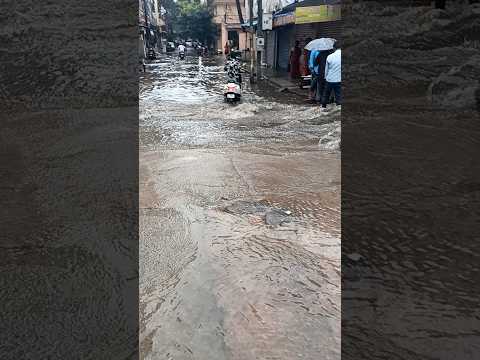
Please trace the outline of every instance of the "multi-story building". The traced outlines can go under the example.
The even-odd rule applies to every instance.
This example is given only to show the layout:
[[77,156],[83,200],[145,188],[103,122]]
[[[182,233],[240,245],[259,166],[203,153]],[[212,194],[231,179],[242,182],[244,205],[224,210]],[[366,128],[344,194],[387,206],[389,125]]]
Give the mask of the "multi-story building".
[[[214,16],[213,21],[217,26],[217,37],[216,48],[223,53],[227,41],[229,44],[230,48],[237,48],[243,51],[248,47],[247,34],[242,28],[239,17],[236,2],[236,0],[209,0],[208,4],[212,10]],[[240,0],[241,10],[243,18],[245,19],[246,15],[245,11],[248,0]]]
[[145,57],[148,48],[153,48],[159,51],[163,51],[165,47],[165,30],[165,22],[162,15],[158,0],[139,0],[139,39],[140,41],[139,52],[141,56]]
[[139,16],[138,22],[139,20],[139,55],[142,59],[146,57],[147,42],[147,19],[145,9],[145,4],[144,0],[139,0],[139,10],[138,14]]
[[157,38],[156,46],[161,52],[166,52],[166,25],[164,17],[162,14],[162,8],[159,0],[152,0],[152,13],[153,21]]

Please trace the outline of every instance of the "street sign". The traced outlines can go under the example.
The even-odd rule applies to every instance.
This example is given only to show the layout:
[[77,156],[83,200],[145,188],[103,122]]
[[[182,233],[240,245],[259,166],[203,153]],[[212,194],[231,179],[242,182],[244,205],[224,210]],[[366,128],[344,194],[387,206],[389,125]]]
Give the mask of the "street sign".
[[262,28],[264,31],[267,30],[272,30],[273,20],[273,14],[271,13],[264,13],[262,19],[262,24],[263,22]]
[[256,40],[256,44],[258,48],[263,48],[264,44],[264,38],[262,37],[257,37]]

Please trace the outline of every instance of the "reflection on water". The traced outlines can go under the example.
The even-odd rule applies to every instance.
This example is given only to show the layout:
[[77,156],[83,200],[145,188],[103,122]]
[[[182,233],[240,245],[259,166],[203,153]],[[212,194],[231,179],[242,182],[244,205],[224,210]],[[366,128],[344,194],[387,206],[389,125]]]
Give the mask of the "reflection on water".
[[148,65],[148,72],[140,77],[140,105],[141,147],[145,149],[159,148],[159,146],[214,146],[237,145],[251,143],[263,143],[267,141],[286,142],[300,139],[304,141],[317,142],[319,138],[324,138],[321,145],[326,149],[338,149],[340,134],[339,114],[327,116],[317,107],[299,104],[298,99],[286,94],[275,93],[272,88],[262,92],[260,97],[244,78],[242,103],[235,105],[228,104],[223,101],[223,88],[225,81],[222,61],[216,58],[200,60],[196,57],[188,57],[184,62],[171,55]]
[[[340,168],[338,146],[339,136],[339,114],[325,115],[318,108],[301,104],[285,95],[255,91],[245,82],[242,103],[234,105],[223,103],[224,66],[216,59],[201,59],[193,56],[181,61],[174,57],[166,57],[148,66],[149,73],[142,75],[140,86],[140,209],[140,338],[142,359],[250,360],[259,359],[340,359]],[[326,145],[327,151],[322,151],[318,143],[321,138]]]

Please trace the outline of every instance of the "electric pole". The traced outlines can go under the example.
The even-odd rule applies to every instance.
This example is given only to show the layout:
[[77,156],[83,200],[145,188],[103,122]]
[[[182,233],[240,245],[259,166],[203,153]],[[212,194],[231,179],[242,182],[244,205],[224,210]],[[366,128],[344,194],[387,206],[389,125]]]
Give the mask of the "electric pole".
[[249,0],[249,18],[250,38],[250,82],[252,83],[255,81],[254,76],[254,54],[253,47],[254,49],[253,38],[253,0]]
[[[256,37],[257,39],[262,38],[263,38],[263,13],[262,0],[257,0],[257,26]],[[257,80],[261,80],[262,76],[261,77],[262,70],[261,65],[262,67],[262,50],[263,44],[262,42],[262,46],[258,46],[258,42],[257,45],[257,55],[256,59],[257,65],[257,70],[256,74]]]
[[148,5],[146,0],[143,0],[144,15],[145,23],[145,29],[146,27],[145,34],[145,38],[147,45],[147,47],[150,47],[150,30],[148,21],[147,6]]

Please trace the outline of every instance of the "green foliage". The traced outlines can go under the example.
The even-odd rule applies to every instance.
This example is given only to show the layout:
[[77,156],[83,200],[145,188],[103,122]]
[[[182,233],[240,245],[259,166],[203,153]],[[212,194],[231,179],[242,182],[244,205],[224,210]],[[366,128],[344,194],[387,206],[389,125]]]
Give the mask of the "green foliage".
[[206,5],[201,3],[200,0],[177,0],[176,2],[173,0],[165,0],[161,3],[167,11],[167,19],[170,29],[173,33],[175,35],[184,39],[189,39],[198,40],[204,42],[209,42],[216,36],[216,27],[212,20],[213,16]]
[[169,41],[172,41],[174,38],[174,30],[173,28],[175,23],[178,16],[178,12],[179,10],[175,0],[161,0],[161,3],[163,7],[166,11],[165,16],[165,20],[167,25],[168,37]]

